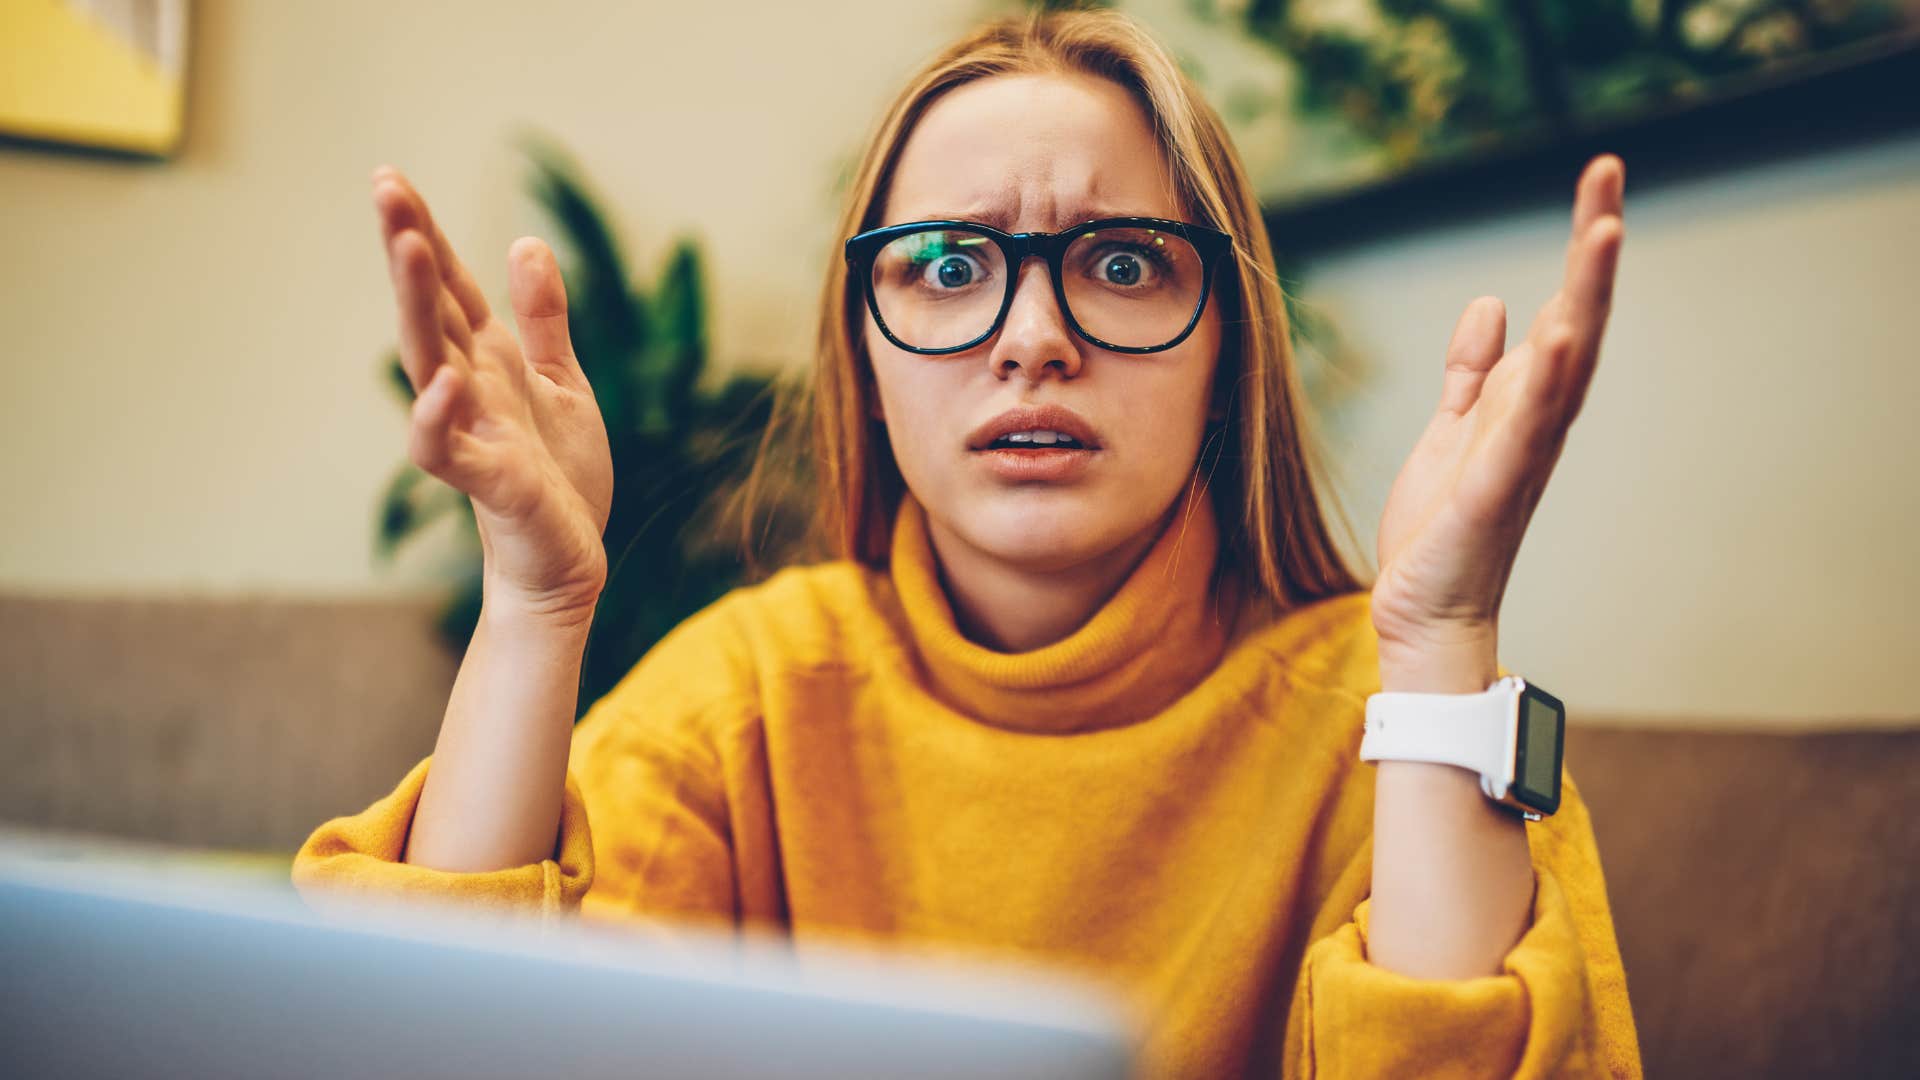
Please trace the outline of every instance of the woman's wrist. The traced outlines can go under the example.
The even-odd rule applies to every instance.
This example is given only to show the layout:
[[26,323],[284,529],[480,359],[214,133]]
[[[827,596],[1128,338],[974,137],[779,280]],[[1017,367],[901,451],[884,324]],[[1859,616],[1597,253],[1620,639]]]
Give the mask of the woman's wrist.
[[[1502,957],[1525,930],[1530,907],[1532,877],[1529,842],[1520,822],[1488,801],[1474,772],[1456,766],[1416,761],[1381,761],[1376,773],[1369,960],[1381,968],[1418,978],[1457,979],[1498,973]],[[1437,694],[1473,694],[1485,691],[1498,676],[1496,639],[1490,630],[1436,634],[1418,641],[1381,640],[1379,656],[1383,691]]]
[[512,635],[566,633],[585,634],[593,621],[601,592],[598,587],[549,592],[538,595],[531,595],[517,588],[489,579],[484,583],[481,618],[500,631]]
[[1382,690],[1388,692],[1466,694],[1483,692],[1498,679],[1497,645],[1491,635],[1440,643],[1423,643],[1417,646],[1385,641],[1380,642],[1379,661]]

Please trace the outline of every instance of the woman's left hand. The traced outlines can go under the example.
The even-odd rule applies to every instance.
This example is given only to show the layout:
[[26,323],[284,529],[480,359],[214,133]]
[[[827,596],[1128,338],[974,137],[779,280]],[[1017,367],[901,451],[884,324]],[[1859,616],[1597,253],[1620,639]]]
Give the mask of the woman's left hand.
[[1467,306],[1448,345],[1440,405],[1391,489],[1378,533],[1379,576],[1372,592],[1372,620],[1379,638],[1383,688],[1461,694],[1486,689],[1496,677],[1497,612],[1522,539],[1593,376],[1609,307],[1624,226],[1621,218],[1624,163],[1605,154],[1589,162],[1578,182],[1563,285],[1537,314],[1524,341],[1507,351],[1505,306],[1495,297],[1480,297]]

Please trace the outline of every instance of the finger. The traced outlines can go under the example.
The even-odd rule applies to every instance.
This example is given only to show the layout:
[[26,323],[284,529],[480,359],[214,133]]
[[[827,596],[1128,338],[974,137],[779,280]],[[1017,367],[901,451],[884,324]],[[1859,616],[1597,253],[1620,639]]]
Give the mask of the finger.
[[389,264],[399,315],[402,365],[417,394],[423,391],[446,360],[446,339],[441,325],[440,300],[444,293],[428,242],[416,231],[408,230],[395,237],[390,248]]
[[464,383],[464,371],[451,365],[443,365],[412,403],[408,451],[409,459],[422,470],[444,479],[450,463],[452,426]]
[[451,345],[470,366],[471,358],[475,355],[473,331],[461,309],[448,290],[441,288],[438,297],[438,317],[443,334]]
[[1509,517],[1521,507],[1528,494],[1543,487],[1571,421],[1561,407],[1553,371],[1572,347],[1572,336],[1563,326],[1547,331],[1540,343],[1528,342],[1516,347],[1515,356],[1529,361],[1518,368],[1515,392],[1502,400],[1509,407],[1488,418],[1484,430],[1492,466],[1479,477],[1485,488],[1477,502]]
[[1589,224],[1570,252],[1565,286],[1567,315],[1574,328],[1596,338],[1610,309],[1613,285],[1624,234],[1624,223],[1618,213],[1600,214]]
[[1609,215],[1601,218],[1589,229],[1583,252],[1567,282],[1567,329],[1572,342],[1562,375],[1562,391],[1569,416],[1578,412],[1592,377],[1610,311],[1619,256],[1624,238],[1624,225],[1618,217]]
[[1512,431],[1521,444],[1537,452],[1559,440],[1573,419],[1565,407],[1567,376],[1579,347],[1576,335],[1566,325],[1556,325],[1548,330],[1535,348],[1535,357],[1519,394],[1520,407],[1516,410]]
[[527,360],[532,367],[557,383],[582,386],[587,382],[571,344],[565,286],[550,248],[537,238],[523,237],[513,244],[509,253],[509,277],[510,297]]
[[1625,164],[1617,155],[1608,154],[1597,157],[1590,162],[1577,182],[1572,224],[1568,244],[1565,273],[1569,279],[1574,276],[1583,243],[1595,224],[1605,216],[1622,217]]
[[383,165],[374,172],[374,199],[388,239],[403,229],[416,228],[426,237],[432,246],[442,278],[472,326],[484,325],[491,311],[477,283],[459,258],[433,218],[424,199],[405,176],[391,166]]
[[1624,165],[1616,155],[1603,155],[1591,162],[1580,178],[1576,195],[1573,229],[1568,242],[1563,285],[1538,312],[1525,339],[1538,345],[1546,332],[1559,325],[1571,325],[1582,340],[1597,345],[1610,305],[1612,283],[1624,227],[1621,217]]
[[1458,321],[1447,349],[1440,406],[1441,411],[1463,416],[1477,401],[1486,376],[1504,353],[1506,330],[1506,311],[1503,303],[1497,297],[1483,296],[1470,303]]

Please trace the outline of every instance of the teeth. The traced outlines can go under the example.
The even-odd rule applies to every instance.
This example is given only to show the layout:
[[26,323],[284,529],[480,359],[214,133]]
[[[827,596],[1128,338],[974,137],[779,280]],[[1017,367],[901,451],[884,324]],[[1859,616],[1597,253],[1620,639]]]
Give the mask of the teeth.
[[995,444],[1002,444],[1046,446],[1058,445],[1077,448],[1081,445],[1071,436],[1064,433],[1046,430],[1032,430],[1005,434],[995,440]]

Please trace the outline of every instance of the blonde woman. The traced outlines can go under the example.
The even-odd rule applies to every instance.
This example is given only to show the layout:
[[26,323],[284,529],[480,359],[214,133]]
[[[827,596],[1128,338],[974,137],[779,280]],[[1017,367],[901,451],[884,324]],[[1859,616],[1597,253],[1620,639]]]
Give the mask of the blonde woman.
[[1418,704],[1485,692],[1498,678],[1496,614],[1519,543],[1594,370],[1621,240],[1622,163],[1596,158],[1578,182],[1563,286],[1511,350],[1500,301],[1475,300],[1436,359],[1440,402],[1388,500],[1370,588],[1335,551],[1268,242],[1250,186],[1221,122],[1158,45],[1123,16],[1074,12],[988,23],[930,60],[885,112],[849,192],[823,297],[811,402],[820,525],[838,557],[737,590],[681,624],[573,727],[583,640],[607,571],[601,540],[613,486],[605,430],[568,340],[564,288],[549,250],[528,238],[509,252],[514,334],[488,304],[405,178],[383,169],[374,181],[413,384],[412,460],[472,497],[486,552],[486,609],[454,686],[435,752],[374,807],[318,828],[294,866],[303,892],[428,893],[547,916],[772,929],[803,942],[848,936],[1016,952],[1108,980],[1147,1010],[1146,1068],[1163,1075],[1638,1075],[1636,1040],[1590,822],[1570,781],[1552,815],[1527,822],[1456,764],[1358,758],[1370,695],[1387,690]]

